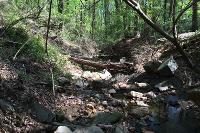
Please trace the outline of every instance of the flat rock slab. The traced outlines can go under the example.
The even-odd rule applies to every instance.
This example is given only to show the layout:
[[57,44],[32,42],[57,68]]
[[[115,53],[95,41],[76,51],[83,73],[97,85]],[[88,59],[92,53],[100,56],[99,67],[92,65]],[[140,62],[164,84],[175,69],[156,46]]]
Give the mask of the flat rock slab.
[[48,109],[39,103],[34,101],[31,103],[31,107],[32,115],[33,113],[35,117],[36,115],[36,119],[41,122],[45,123],[49,123],[54,121],[55,119],[55,114],[53,113]]
[[107,112],[98,112],[93,121],[93,124],[112,124],[116,123],[121,120],[121,119],[123,116],[121,113],[117,112],[111,112],[113,113]]

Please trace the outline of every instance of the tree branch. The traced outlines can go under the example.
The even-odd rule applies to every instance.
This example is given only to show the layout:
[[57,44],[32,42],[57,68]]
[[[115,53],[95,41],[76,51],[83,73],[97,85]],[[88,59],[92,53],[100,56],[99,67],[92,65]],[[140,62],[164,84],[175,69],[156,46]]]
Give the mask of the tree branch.
[[163,30],[150,19],[142,10],[139,5],[139,3],[138,3],[134,0],[122,0],[125,2],[135,11],[136,11],[141,18],[156,31],[161,34],[161,35],[167,39],[173,44],[174,44],[178,51],[183,57],[183,58],[188,65],[189,67],[193,68],[193,65],[189,58],[188,58],[186,54],[180,45],[176,40],[175,38],[171,36],[166,32]]
[[[182,15],[190,8],[191,8],[194,3],[193,1],[190,1],[185,8],[182,9],[176,18],[174,24],[176,25]],[[195,1],[198,2],[200,2],[200,0]]]

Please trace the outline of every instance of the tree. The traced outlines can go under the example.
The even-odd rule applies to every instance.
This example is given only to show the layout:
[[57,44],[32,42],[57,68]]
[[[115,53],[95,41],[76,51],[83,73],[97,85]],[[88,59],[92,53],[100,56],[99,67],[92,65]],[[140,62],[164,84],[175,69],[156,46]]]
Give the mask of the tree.
[[93,0],[92,14],[92,22],[91,29],[92,27],[91,33],[92,39],[94,39],[94,35],[96,23],[96,0]]
[[110,17],[109,8],[109,0],[104,0],[104,18],[105,32],[105,38],[107,38],[107,36],[109,33],[107,32],[109,32],[108,28],[109,28]]
[[64,0],[58,0],[58,12],[62,14],[64,9]]
[[195,32],[197,29],[198,31],[198,7],[197,0],[193,0],[192,13],[192,29],[191,30]]

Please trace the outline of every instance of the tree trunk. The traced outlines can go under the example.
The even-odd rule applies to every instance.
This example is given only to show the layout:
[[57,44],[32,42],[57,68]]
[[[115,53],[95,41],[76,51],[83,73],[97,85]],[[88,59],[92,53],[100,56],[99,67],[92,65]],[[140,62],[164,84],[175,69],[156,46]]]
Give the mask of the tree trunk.
[[166,19],[167,9],[167,0],[164,0],[164,2],[163,9],[164,7],[163,19],[164,23],[163,28],[165,31],[167,28],[166,23],[167,17]]
[[108,33],[109,35],[109,29],[108,31],[109,27],[110,18],[109,14],[110,16],[109,11],[109,0],[104,0],[104,18],[105,32],[105,38],[107,38]]
[[192,29],[191,29],[194,33],[197,29],[198,31],[198,7],[197,0],[193,0],[192,13]]
[[91,34],[93,40],[94,38],[95,31],[96,21],[96,0],[93,0],[92,14],[92,26],[91,27],[92,29]]
[[64,9],[64,0],[58,0],[58,12],[62,14]]

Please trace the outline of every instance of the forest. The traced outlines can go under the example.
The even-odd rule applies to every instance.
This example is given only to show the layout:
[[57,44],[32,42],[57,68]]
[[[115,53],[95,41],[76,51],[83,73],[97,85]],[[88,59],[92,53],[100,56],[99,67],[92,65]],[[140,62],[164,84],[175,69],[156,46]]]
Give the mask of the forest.
[[200,0],[0,0],[0,133],[200,133],[200,16]]

